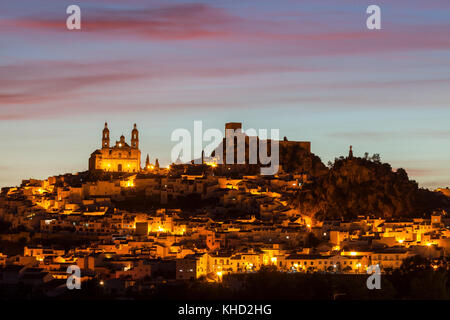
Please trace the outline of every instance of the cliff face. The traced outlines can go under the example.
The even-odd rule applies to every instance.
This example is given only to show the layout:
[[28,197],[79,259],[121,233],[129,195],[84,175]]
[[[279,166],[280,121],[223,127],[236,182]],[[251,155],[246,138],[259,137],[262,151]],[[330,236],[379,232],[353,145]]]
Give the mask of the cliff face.
[[324,165],[319,157],[305,149],[300,146],[300,144],[292,143],[286,144],[281,142],[279,146],[280,161],[283,171],[290,173],[308,173],[314,177],[319,177],[324,175],[328,172],[328,168]]
[[350,219],[362,215],[372,215],[385,218],[394,217],[420,217],[435,210],[448,208],[449,204],[448,198],[440,194],[418,188],[417,182],[409,180],[405,170],[399,168],[395,173],[389,164],[385,163],[375,162],[360,158],[336,160],[332,168],[328,173],[319,178],[312,184],[306,185],[298,197],[298,205],[301,212],[320,220],[325,219]]

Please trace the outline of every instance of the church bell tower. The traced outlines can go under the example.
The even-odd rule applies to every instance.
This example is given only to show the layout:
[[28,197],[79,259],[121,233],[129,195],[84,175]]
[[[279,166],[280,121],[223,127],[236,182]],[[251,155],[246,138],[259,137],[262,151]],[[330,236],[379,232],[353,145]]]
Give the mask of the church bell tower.
[[102,137],[102,148],[109,148],[110,144],[110,141],[109,130],[107,126],[107,124],[105,121],[105,126],[103,130]]
[[134,127],[132,131],[131,140],[131,147],[137,149],[139,149],[139,132],[138,132],[136,124],[134,124]]

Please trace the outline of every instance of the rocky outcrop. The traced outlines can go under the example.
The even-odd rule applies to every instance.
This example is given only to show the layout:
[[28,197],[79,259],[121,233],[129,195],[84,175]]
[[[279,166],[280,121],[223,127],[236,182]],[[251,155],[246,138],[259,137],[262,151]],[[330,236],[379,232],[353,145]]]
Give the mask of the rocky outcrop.
[[328,168],[323,164],[320,158],[306,149],[301,147],[300,143],[291,143],[287,144],[283,143],[280,143],[279,149],[280,159],[280,163],[282,170],[288,173],[307,173],[314,177],[319,177],[324,175],[328,173]]
[[351,219],[361,215],[371,215],[384,218],[397,217],[420,217],[439,209],[448,209],[449,205],[448,198],[439,193],[429,191],[425,189],[420,189],[415,181],[410,180],[404,168],[393,171],[389,164],[361,158],[349,158],[345,159],[337,159],[328,173],[322,176],[312,183],[304,186],[297,199],[297,204],[301,213],[309,216],[313,216],[317,219]]

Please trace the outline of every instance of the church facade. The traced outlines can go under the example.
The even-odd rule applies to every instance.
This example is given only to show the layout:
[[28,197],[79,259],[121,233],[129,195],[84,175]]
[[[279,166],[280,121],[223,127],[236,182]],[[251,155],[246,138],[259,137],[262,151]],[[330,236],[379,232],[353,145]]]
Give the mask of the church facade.
[[98,149],[91,154],[89,161],[89,170],[102,170],[106,172],[139,172],[141,169],[141,153],[139,149],[139,133],[135,123],[131,135],[131,145],[127,144],[123,135],[121,136],[119,141],[116,141],[114,146],[110,146],[110,133],[106,122],[102,135],[102,145],[101,149]]

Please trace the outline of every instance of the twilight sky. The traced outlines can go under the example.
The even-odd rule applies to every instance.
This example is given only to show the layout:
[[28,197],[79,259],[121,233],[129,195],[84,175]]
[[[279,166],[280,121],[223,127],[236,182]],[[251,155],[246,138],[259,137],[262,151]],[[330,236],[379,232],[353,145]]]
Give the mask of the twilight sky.
[[[225,122],[242,121],[244,128],[279,128],[281,137],[287,136],[289,140],[311,140],[313,152],[321,157],[324,163],[348,152],[348,146],[353,145],[355,155],[378,153],[395,168],[403,167],[423,187],[450,186],[450,1],[446,0],[308,0],[170,1],[116,0],[78,1],[52,0],[1,1],[0,11],[0,186],[18,185],[22,179],[47,177],[51,175],[87,170],[89,154],[101,146],[101,132],[104,122],[108,120],[112,143],[123,133],[129,141],[133,122],[138,124],[143,161],[149,152],[152,163],[157,156],[162,165],[169,162],[171,149],[175,143],[170,141],[170,133],[177,128],[193,129],[193,120],[202,120],[204,128],[223,128]],[[72,4],[81,6],[82,31],[66,30],[66,7]],[[366,29],[366,7],[374,3],[381,7],[382,31]]]

